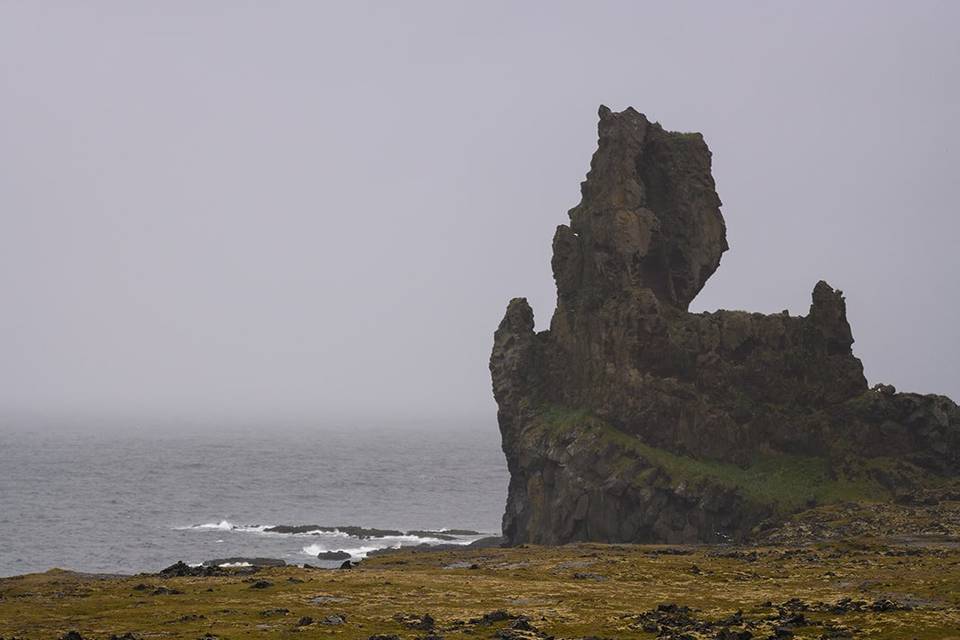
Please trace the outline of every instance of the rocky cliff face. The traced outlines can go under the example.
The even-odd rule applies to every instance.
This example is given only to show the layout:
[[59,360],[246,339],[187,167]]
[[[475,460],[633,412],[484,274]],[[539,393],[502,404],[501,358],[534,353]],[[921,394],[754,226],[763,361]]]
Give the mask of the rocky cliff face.
[[686,310],[728,250],[725,226],[711,173],[711,154],[700,134],[669,132],[631,108],[617,114],[601,106],[598,145],[578,203],[554,235],[552,264],[559,299],[548,331],[534,332],[533,312],[523,297],[512,300],[496,333],[490,364],[501,432],[511,478],[503,529],[508,541],[554,544],[581,540],[636,542],[685,542],[742,539],[793,512],[836,500],[909,500],[923,488],[946,486],[960,467],[960,409],[946,397],[897,394],[889,386],[868,390],[860,361],[852,353],[853,338],[842,293],[821,281],[814,287],[809,315],[800,317],[731,311],[695,314]]

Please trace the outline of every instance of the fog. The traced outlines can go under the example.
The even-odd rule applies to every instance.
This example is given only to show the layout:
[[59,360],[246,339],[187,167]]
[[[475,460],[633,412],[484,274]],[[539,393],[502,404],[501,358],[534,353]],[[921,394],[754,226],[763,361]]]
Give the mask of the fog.
[[129,425],[376,424],[494,425],[495,413],[487,367],[493,332],[511,296],[528,296],[543,329],[556,303],[550,268],[551,235],[575,203],[596,142],[596,108],[633,106],[670,130],[702,131],[711,148],[731,249],[693,306],[806,314],[813,285],[821,278],[845,292],[858,355],[870,382],[960,397],[960,319],[957,184],[960,100],[960,4],[951,2],[655,3],[584,2],[280,3],[4,2],[0,15],[0,429],[23,424]]

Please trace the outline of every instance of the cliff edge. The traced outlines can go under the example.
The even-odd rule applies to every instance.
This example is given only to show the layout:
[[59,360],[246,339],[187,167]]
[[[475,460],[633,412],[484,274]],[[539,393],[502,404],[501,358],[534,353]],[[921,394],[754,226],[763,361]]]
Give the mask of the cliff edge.
[[955,495],[953,483],[960,466],[960,410],[948,397],[899,393],[884,384],[868,390],[861,363],[852,353],[853,338],[842,293],[821,280],[814,288],[808,316],[731,311],[691,314],[687,307],[715,271],[727,246],[725,225],[711,172],[711,154],[701,134],[669,132],[630,107],[619,113],[600,107],[598,147],[581,190],[581,201],[554,234],[552,267],[557,288],[557,304],[548,331],[535,332],[533,313],[525,298],[512,299],[495,335],[490,365],[503,445],[511,476],[502,532],[510,543],[560,544],[575,541],[636,542],[705,542],[749,539],[797,512],[839,502],[928,502]]

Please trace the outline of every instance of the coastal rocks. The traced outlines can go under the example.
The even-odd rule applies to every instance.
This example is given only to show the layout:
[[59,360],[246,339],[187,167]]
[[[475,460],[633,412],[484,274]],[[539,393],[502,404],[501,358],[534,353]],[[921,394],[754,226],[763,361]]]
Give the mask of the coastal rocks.
[[336,551],[325,551],[318,554],[317,557],[322,560],[347,560],[352,557],[350,553],[342,550],[338,550]]
[[181,560],[155,574],[161,578],[184,577],[204,577],[224,575],[240,575],[256,573],[261,568],[286,566],[285,561],[279,559],[265,558],[232,557],[205,561],[199,565],[188,565]]
[[405,552],[424,553],[434,553],[446,551],[453,551],[466,548],[496,548],[504,545],[507,541],[501,536],[490,536],[475,540],[467,544],[457,543],[443,543],[439,544],[423,543],[413,546],[406,546],[390,547],[371,551],[366,554],[367,559],[381,556],[395,554],[401,551]]
[[807,316],[726,311],[690,314],[687,307],[716,269],[729,245],[711,172],[711,155],[701,135],[669,132],[631,108],[617,114],[601,106],[598,146],[569,224],[559,226],[554,237],[552,265],[558,296],[549,330],[536,332],[533,311],[523,297],[511,300],[495,335],[490,367],[500,429],[511,478],[502,531],[509,544],[583,541],[630,542],[718,542],[747,539],[759,525],[842,496],[883,501],[908,501],[960,471],[960,409],[946,397],[898,393],[886,384],[868,390],[861,362],[852,352],[853,339],[843,294],[822,280],[815,284]]
[[380,529],[355,526],[332,526],[310,525],[278,525],[265,528],[264,531],[270,533],[293,534],[301,534],[340,533],[357,538],[364,539],[378,537],[391,537],[404,535],[403,531],[388,529]]
[[239,568],[246,567],[255,567],[259,568],[272,567],[282,567],[287,565],[283,559],[256,557],[230,557],[225,558],[209,560],[202,563],[202,567],[235,567]]
[[164,578],[193,576],[191,577],[211,575],[207,567],[197,566],[192,566],[188,565],[182,561],[179,561],[174,564],[161,570],[157,575]]

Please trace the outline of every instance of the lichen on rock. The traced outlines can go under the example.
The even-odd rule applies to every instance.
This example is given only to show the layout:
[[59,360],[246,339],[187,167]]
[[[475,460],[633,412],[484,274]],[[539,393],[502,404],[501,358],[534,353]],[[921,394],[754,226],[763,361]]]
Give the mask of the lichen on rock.
[[717,268],[729,244],[711,171],[711,154],[701,135],[669,132],[630,107],[619,114],[601,106],[598,147],[581,190],[581,202],[569,212],[570,225],[559,225],[554,236],[552,265],[558,296],[549,331],[535,332],[533,312],[525,298],[513,299],[496,333],[490,365],[503,445],[511,476],[503,530],[509,542],[563,543],[572,541],[687,542],[747,539],[760,528],[803,508],[840,499],[905,500],[904,483],[914,486],[951,482],[960,466],[960,410],[948,398],[868,390],[861,362],[852,352],[853,338],[842,293],[823,281],[816,283],[808,316],[724,311],[691,314],[687,307]]

